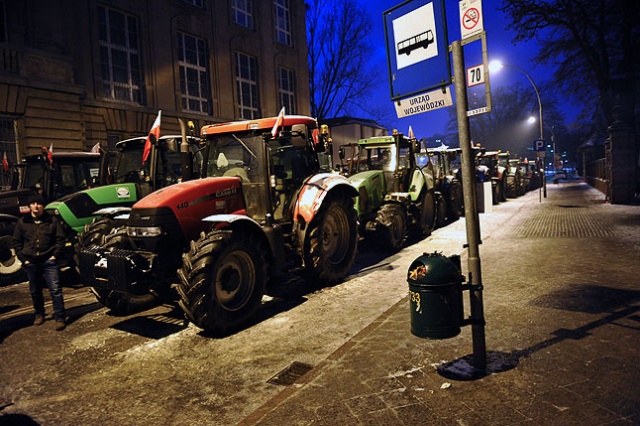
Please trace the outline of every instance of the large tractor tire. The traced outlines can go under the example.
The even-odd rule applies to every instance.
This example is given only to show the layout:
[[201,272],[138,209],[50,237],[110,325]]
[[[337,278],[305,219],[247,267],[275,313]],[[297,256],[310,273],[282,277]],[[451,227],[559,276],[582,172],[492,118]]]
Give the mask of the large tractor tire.
[[17,257],[12,243],[13,233],[16,223],[14,222],[2,222],[0,225],[0,285],[5,285],[23,282],[27,280],[26,273],[22,267],[22,263]]
[[78,235],[76,246],[76,253],[79,253],[82,248],[94,245],[102,246],[104,239],[115,227],[116,223],[114,219],[105,217],[103,218],[95,219],[84,227],[84,231]]
[[323,285],[333,285],[343,280],[349,273],[354,261],[357,249],[358,237],[357,219],[353,201],[347,194],[328,194],[315,218],[311,221],[306,239],[303,246],[303,254],[305,269],[312,280]]
[[459,182],[451,182],[449,193],[449,201],[447,204],[447,217],[449,222],[454,222],[458,220],[464,213],[464,201],[462,188]]
[[515,176],[508,176],[506,182],[506,196],[510,198],[515,198],[517,197],[517,193],[516,182]]
[[421,204],[419,223],[419,230],[424,237],[428,237],[431,234],[435,227],[437,210],[435,193],[432,189],[424,193]]
[[504,175],[503,178],[498,181],[499,202],[506,202],[507,200],[506,189],[506,178]]
[[183,266],[178,272],[179,279],[178,292],[180,296],[179,304],[189,320],[199,327],[216,334],[225,334],[243,324],[252,317],[260,305],[267,281],[267,261],[265,255],[267,249],[257,242],[247,233],[224,230],[213,230],[192,243],[189,252],[183,255]]
[[[99,303],[109,309],[113,314],[120,315],[126,315],[148,309],[159,304],[159,300],[151,294],[134,295],[95,287],[91,289]],[[108,249],[109,248],[130,249],[129,242],[126,233],[126,228],[120,227],[104,237],[102,248]]]
[[399,204],[391,203],[393,204],[385,204],[378,210],[376,220],[381,227],[378,235],[381,245],[390,251],[398,251],[403,247],[407,233],[407,219],[405,209]]

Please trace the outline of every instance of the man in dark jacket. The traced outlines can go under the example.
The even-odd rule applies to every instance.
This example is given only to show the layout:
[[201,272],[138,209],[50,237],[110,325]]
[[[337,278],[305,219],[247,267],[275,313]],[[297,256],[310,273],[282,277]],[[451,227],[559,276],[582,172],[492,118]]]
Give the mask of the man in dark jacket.
[[61,286],[59,280],[59,271],[56,259],[59,257],[64,247],[65,239],[64,232],[57,218],[44,210],[44,198],[37,194],[28,199],[30,213],[22,217],[17,223],[13,237],[13,243],[17,256],[21,261],[28,277],[30,291],[35,313],[34,325],[41,325],[44,321],[45,312],[43,290],[45,283],[48,288],[52,299],[56,329],[60,331],[66,328],[66,315]]

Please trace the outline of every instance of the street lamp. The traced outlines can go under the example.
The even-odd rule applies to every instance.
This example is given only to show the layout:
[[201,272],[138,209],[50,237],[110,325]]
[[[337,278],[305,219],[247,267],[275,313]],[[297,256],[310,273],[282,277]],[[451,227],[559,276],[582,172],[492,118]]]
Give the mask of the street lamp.
[[[543,127],[543,111],[542,104],[538,89],[530,75],[521,68],[513,65],[504,64],[499,61],[493,60],[489,65],[490,72],[496,72],[505,67],[512,68],[517,70],[524,74],[531,84],[536,94],[539,106],[539,116],[540,138],[542,140],[544,140]],[[544,183],[544,195],[546,198],[546,171],[543,179]],[[546,167],[543,169],[546,170]]]
[[543,130],[543,110],[541,100],[538,89],[534,82],[528,73],[523,70],[522,68],[515,66],[501,63],[500,61],[493,61],[489,64],[489,68],[491,72],[496,72],[505,67],[512,68],[517,70],[524,74],[531,84],[536,94],[539,106],[539,117],[540,135],[540,139],[544,139]]

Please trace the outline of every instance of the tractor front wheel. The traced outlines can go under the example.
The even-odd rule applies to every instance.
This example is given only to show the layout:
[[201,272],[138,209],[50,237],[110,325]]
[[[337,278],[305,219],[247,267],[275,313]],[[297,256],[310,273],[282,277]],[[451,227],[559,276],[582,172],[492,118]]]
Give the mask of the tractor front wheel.
[[380,243],[386,248],[391,251],[395,251],[399,250],[403,247],[407,232],[407,220],[405,210],[400,204],[383,204],[377,213],[376,222],[382,227],[379,232]]
[[0,285],[11,284],[22,282],[27,280],[27,277],[21,262],[18,258],[12,245],[12,237],[15,226],[15,222],[2,222],[0,225]]
[[178,272],[180,280],[177,290],[180,296],[179,304],[189,320],[199,327],[216,334],[225,334],[243,324],[252,317],[260,305],[265,289],[267,277],[267,261],[265,255],[267,249],[252,238],[250,234],[226,230],[213,230],[191,244],[189,252],[183,255],[183,266]]

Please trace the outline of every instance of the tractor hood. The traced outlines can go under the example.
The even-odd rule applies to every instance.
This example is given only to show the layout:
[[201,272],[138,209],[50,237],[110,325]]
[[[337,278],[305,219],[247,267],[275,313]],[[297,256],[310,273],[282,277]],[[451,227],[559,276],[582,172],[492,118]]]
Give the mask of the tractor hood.
[[130,207],[138,200],[139,196],[135,183],[122,183],[103,186],[84,190],[67,195],[47,205],[45,210],[52,210],[62,218],[64,222],[78,232],[81,232],[86,224],[92,221],[96,212],[104,206],[119,207]]
[[373,212],[381,205],[386,189],[384,172],[381,170],[371,170],[358,173],[349,177],[349,180],[358,191],[358,195],[355,207],[358,215],[362,215]]
[[368,182],[380,180],[384,184],[384,172],[381,170],[372,170],[368,171],[360,172],[353,175],[348,178],[353,185],[358,188],[364,185],[366,186]]
[[198,233],[203,229],[204,223],[201,218],[216,214],[245,213],[241,179],[237,177],[211,177],[178,183],[156,191],[143,198],[134,205],[130,217],[130,226],[155,226],[160,225],[164,222],[176,220],[188,240],[197,238]]

